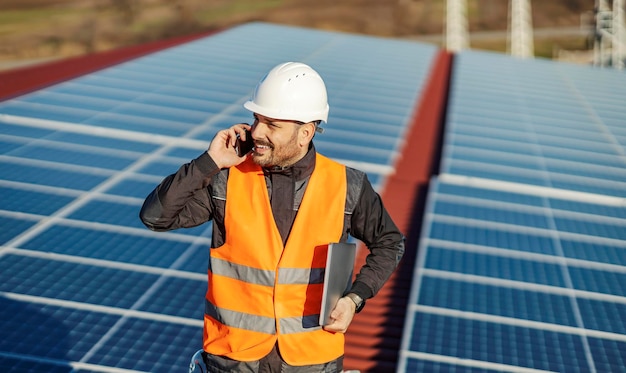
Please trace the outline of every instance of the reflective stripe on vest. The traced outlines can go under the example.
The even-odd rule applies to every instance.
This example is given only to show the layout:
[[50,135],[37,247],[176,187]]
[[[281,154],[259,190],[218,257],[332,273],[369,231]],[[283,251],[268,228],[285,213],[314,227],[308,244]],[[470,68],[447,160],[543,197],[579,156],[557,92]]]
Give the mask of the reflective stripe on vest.
[[[270,270],[262,270],[242,265],[237,264],[216,258],[210,262],[210,269],[213,273],[232,278],[241,280],[245,282],[269,286],[273,286],[276,281],[275,272]],[[321,284],[324,280],[324,268],[279,268],[277,284]]]
[[310,179],[285,247],[273,218],[264,175],[261,169],[249,159],[229,172],[225,217],[225,242],[223,246],[211,249],[209,276],[209,286],[206,297],[205,314],[204,348],[207,352],[243,361],[257,360],[266,356],[277,342],[283,359],[291,365],[320,364],[335,359],[343,354],[344,334],[326,332],[318,325],[324,272],[328,243],[340,241],[342,234],[347,185],[345,167],[318,154],[315,169]]
[[[221,309],[205,300],[205,314],[213,318],[223,324],[229,326],[236,326],[243,329],[269,334],[276,334],[276,319],[270,318],[225,309]],[[305,332],[313,330],[322,329],[319,325],[319,314],[309,315],[310,316],[285,318],[280,319],[280,323],[281,333],[288,334]]]

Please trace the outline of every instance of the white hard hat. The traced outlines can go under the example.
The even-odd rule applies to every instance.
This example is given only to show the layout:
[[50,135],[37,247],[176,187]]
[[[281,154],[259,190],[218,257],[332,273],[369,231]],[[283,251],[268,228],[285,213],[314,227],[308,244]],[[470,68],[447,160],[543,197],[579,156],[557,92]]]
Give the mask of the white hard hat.
[[245,108],[255,113],[275,119],[292,120],[306,123],[318,120],[327,121],[329,109],[326,87],[320,75],[308,65],[297,62],[286,62],[276,66],[259,82],[251,99],[244,104]]

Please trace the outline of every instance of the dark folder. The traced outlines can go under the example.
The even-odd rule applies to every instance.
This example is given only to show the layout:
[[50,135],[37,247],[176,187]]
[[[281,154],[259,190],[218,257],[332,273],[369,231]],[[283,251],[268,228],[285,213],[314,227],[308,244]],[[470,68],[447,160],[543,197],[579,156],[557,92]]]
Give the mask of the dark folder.
[[319,321],[320,326],[326,325],[331,323],[330,314],[335,307],[338,301],[351,286],[353,270],[355,261],[356,247],[356,243],[329,243],[324,279],[323,295]]

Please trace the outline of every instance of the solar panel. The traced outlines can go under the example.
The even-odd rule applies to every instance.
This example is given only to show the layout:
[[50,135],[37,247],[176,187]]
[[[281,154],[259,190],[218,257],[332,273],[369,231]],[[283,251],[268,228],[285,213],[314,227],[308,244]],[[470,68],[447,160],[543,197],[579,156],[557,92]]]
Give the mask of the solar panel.
[[398,372],[625,372],[626,362],[626,139],[623,125],[626,120],[626,74],[540,60],[523,60],[484,52],[466,51],[455,57],[440,173],[431,181],[403,337]]
[[0,369],[4,372],[120,372],[135,371],[168,372],[185,368],[192,354],[201,346],[204,297],[211,225],[164,233],[153,233],[142,226],[137,215],[144,198],[164,177],[203,152],[216,131],[239,122],[250,121],[252,115],[242,108],[261,76],[275,64],[295,59],[316,67],[327,83],[331,108],[326,131],[314,140],[320,152],[366,171],[374,186],[378,189],[392,168],[437,48],[419,43],[259,23],[251,23],[77,78],[0,103],[0,267],[0,330]]

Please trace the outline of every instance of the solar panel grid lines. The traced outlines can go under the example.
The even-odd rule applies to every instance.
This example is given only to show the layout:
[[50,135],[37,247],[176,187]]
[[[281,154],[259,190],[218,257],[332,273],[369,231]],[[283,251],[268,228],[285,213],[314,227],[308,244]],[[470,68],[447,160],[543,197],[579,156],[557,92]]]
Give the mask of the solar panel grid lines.
[[202,321],[200,320],[147,312],[131,309],[105,306],[81,302],[77,302],[44,297],[4,292],[0,292],[0,296],[13,300],[37,304],[41,304],[46,305],[100,313],[155,321],[160,321],[177,324],[191,326],[202,326]]
[[[550,198],[578,201],[594,204],[613,206],[620,208],[626,206],[626,199],[622,197],[603,195],[573,190],[553,188],[498,180],[488,179],[472,176],[468,176],[443,173],[438,176],[444,183],[452,185],[479,186],[482,188],[496,192],[500,190],[513,192],[531,196],[534,195],[544,196]],[[524,203],[528,203],[526,199]]]
[[[562,117],[570,115],[568,112],[563,112],[555,111],[554,106],[546,106],[546,109],[549,109],[555,115]],[[534,96],[538,95],[545,95],[545,92],[556,92],[552,90],[547,89],[540,92],[533,92],[533,96],[524,96],[524,100],[527,100]],[[533,106],[532,109],[533,113],[531,114],[534,118],[536,112],[541,112],[540,109]],[[493,91],[497,91],[499,95],[500,94],[504,93],[502,87],[493,88]],[[555,79],[549,79],[552,77],[548,77],[545,82],[542,82],[544,85],[552,83]],[[479,81],[474,81],[472,86],[480,86],[485,84]],[[483,96],[487,91],[487,89],[478,90]],[[471,93],[471,87],[464,86],[464,91],[467,90]],[[576,99],[576,97],[571,97],[568,101],[573,103]],[[475,98],[476,102],[481,102],[482,97],[479,96],[477,96],[481,98]],[[542,101],[536,101],[536,105],[542,104]],[[560,101],[567,102],[563,98],[559,98]],[[510,81],[510,76],[516,76],[514,75],[510,75],[506,77]],[[492,110],[497,109],[495,106],[489,109]],[[513,88],[518,88],[519,85],[514,85]],[[459,92],[458,95],[464,95],[463,92]],[[460,107],[463,109],[469,109],[466,107]],[[516,81],[516,84],[521,83],[518,81]],[[483,101],[482,102],[488,103],[489,101]],[[567,83],[563,84],[567,86]],[[507,86],[511,88],[511,85]],[[488,89],[492,89],[490,86]],[[472,95],[475,97],[477,95]],[[493,92],[490,94],[493,95]]]
[[[430,280],[437,279],[447,280],[451,282],[456,282],[464,284],[483,285],[487,287],[512,289],[515,290],[530,291],[547,295],[554,295],[568,297],[573,295],[578,299],[585,299],[593,301],[608,302],[622,305],[626,304],[626,298],[621,295],[616,295],[575,289],[572,287],[568,288],[558,284],[545,284],[537,282],[533,282],[526,279],[517,279],[513,280],[490,276],[483,274],[470,274],[430,268],[423,268],[421,274]],[[617,334],[612,338],[622,340],[625,336]],[[585,268],[583,266],[578,268]]]
[[[551,211],[556,220],[565,222],[572,221],[583,221],[588,224],[596,223],[605,225],[607,227],[616,226],[619,233],[624,224],[623,217],[623,212],[619,214],[619,203],[616,208],[608,207],[596,210],[601,210],[610,215],[595,215],[588,212],[580,212],[569,210],[553,208]],[[564,223],[560,228],[562,235],[569,235],[586,241],[607,242],[611,241],[614,234],[609,231],[597,236],[586,235],[579,232],[571,231]],[[524,211],[531,211],[538,214],[545,210],[537,207],[523,207],[513,204],[503,204],[490,202],[486,201],[485,206],[493,205],[492,211],[500,206],[507,207],[506,210],[512,212],[520,208]],[[481,208],[472,209],[481,201],[472,199],[464,200],[458,197],[447,200],[458,202],[459,206],[468,205],[468,211],[475,214],[481,211]],[[491,217],[483,217],[482,220],[485,220],[486,224],[491,224],[489,221],[494,219]],[[623,246],[624,240],[614,240],[615,244]],[[581,197],[587,197],[587,195],[576,193],[572,193],[573,196]],[[622,203],[621,199],[613,199],[611,202]],[[604,200],[607,202],[611,199],[608,198]],[[574,206],[583,206],[579,203]],[[441,199],[446,201],[446,196]],[[560,197],[568,195],[564,193]],[[585,203],[585,207],[591,204]],[[562,208],[566,204],[560,204]],[[518,214],[509,216],[513,217]]]
[[[590,151],[580,151],[580,156],[572,159],[572,155],[566,159],[561,159],[563,150],[558,148],[548,148],[549,155],[553,156],[553,159],[544,159],[544,167],[554,170],[562,169],[561,174],[574,173],[576,167],[580,167],[579,176],[587,176],[597,174],[605,178],[623,182],[626,179],[624,171],[617,162],[608,155],[593,153]],[[527,149],[521,149],[525,152],[521,154],[516,154],[515,149],[515,143],[512,142],[511,147],[506,151],[502,149],[492,149],[484,150],[478,149],[472,146],[458,145],[454,147],[453,151],[469,159],[474,159],[495,158],[499,156],[507,156],[507,160],[511,163],[516,162],[523,166],[539,166],[540,158],[529,154],[524,154]],[[461,136],[456,138],[472,145],[480,145],[481,141],[478,138],[470,136]],[[592,162],[598,162],[608,163],[605,165],[597,165]],[[503,148],[508,143],[504,140],[501,145]]]
[[130,140],[136,142],[160,145],[180,146],[200,150],[207,149],[207,142],[197,140],[185,137],[178,137],[155,134],[146,135],[146,133],[119,129],[94,126],[87,126],[83,124],[25,117],[4,114],[0,114],[0,121],[20,126],[20,125],[38,128],[53,129],[67,133],[82,134],[119,140]]
[[206,281],[206,275],[177,269],[159,267],[101,259],[83,256],[70,255],[58,253],[46,252],[6,246],[2,246],[2,255],[18,255],[24,257],[37,258],[52,261],[57,261],[67,263],[81,264],[104,268],[116,269],[120,269],[134,272],[159,275],[166,277],[186,279],[200,281]]
[[[493,219],[470,219],[462,217],[458,217],[441,215],[435,215],[431,222],[453,226],[462,226],[471,229],[485,229],[494,232],[509,232],[515,234],[527,234],[539,237],[549,237],[554,231],[549,227],[539,228],[526,224],[525,225],[493,222]],[[620,245],[623,241],[623,221],[619,221],[616,229],[607,230],[605,234],[598,237],[589,237],[587,234],[578,232],[579,229],[571,228],[569,233],[566,224],[561,224],[561,230],[560,237],[563,238],[575,239],[588,242],[591,241],[609,243]],[[616,219],[608,218],[597,218],[606,222],[600,225],[604,228],[612,228],[610,222]]]
[[[609,144],[621,158],[625,166],[626,164],[626,156],[625,145],[618,140],[610,127],[606,125],[597,109],[592,104],[585,94],[579,88],[575,86],[573,79],[568,79],[568,77],[561,73],[565,81],[571,85],[577,99],[583,106],[585,110],[593,120],[593,122],[599,129],[600,134],[607,140]],[[622,114],[626,114],[623,110],[622,108]],[[626,84],[626,80],[622,79],[625,82]]]
[[[497,159],[499,160],[489,167],[495,171],[502,169],[502,173],[507,172],[506,167],[513,167],[522,172],[531,172],[535,173],[542,172],[549,172],[550,177],[548,181],[555,179],[555,181],[564,180],[576,181],[583,185],[592,184],[590,180],[596,179],[596,183],[623,190],[625,177],[623,170],[615,162],[615,158],[604,160],[597,156],[585,157],[584,153],[574,160],[563,160],[555,159],[545,160],[543,166],[541,157],[514,154],[514,148],[508,151],[500,150],[481,150],[470,147],[456,147],[452,148],[450,153],[468,159],[464,161],[456,160],[449,168],[454,166],[479,167],[490,159]],[[615,165],[593,166],[594,157],[596,161],[605,160]],[[614,191],[619,197],[624,194]]]
[[485,361],[466,359],[462,359],[434,354],[409,351],[410,356],[414,360],[410,360],[402,370],[414,372],[428,371],[447,370],[471,373],[491,373],[500,372],[523,373],[545,373],[549,371],[529,368],[513,367],[502,364],[485,362]]
[[[116,324],[112,326],[106,334],[82,357],[81,362],[87,362],[95,354],[120,330],[118,329],[125,327],[126,321],[135,316],[129,313],[120,318]],[[160,276],[142,295],[129,309],[129,311],[136,311],[144,306],[144,304],[151,302],[153,297],[161,290],[162,286],[167,279],[165,276]],[[188,249],[172,264],[171,268],[175,269],[182,265],[191,255],[196,254],[192,246]],[[193,326],[201,326],[203,322],[199,320],[192,320],[191,322]]]
[[[429,269],[424,261],[427,254],[423,250],[420,262],[416,267],[416,279],[419,283],[431,278],[452,279],[468,284],[486,284],[495,286],[500,289],[510,287],[522,290],[527,291],[556,294],[568,297],[573,293],[574,298],[581,299],[587,297],[603,302],[624,304],[624,296],[614,296],[576,290],[572,291],[573,287],[557,287],[533,284],[524,282],[505,280],[440,271]],[[624,334],[614,333],[597,330],[589,331],[579,326],[570,329],[552,325],[546,326],[539,324],[526,324],[515,319],[497,320],[483,313],[477,316],[465,310],[461,311],[450,312],[448,308],[425,308],[419,305],[414,296],[411,302],[416,313],[442,314],[446,317],[456,318],[461,317],[483,322],[483,321],[509,324],[513,326],[526,325],[526,327],[536,327],[540,329],[556,330],[560,333],[574,333],[583,336],[591,336],[607,340],[613,340],[624,343]],[[534,254],[523,251],[518,251],[512,256],[533,262],[543,261],[557,264],[557,267],[563,267],[561,263],[563,256],[547,256],[543,254]],[[453,243],[447,243],[451,250],[460,250],[475,253],[483,252],[489,255],[500,255],[507,258],[506,250],[485,247],[482,251],[477,249],[476,245],[464,249]],[[422,250],[436,246],[445,246],[443,241],[423,238],[421,244]],[[435,299],[446,299],[445,288],[435,287]],[[625,267],[609,264],[601,270],[613,270],[623,273]],[[568,261],[567,266],[589,264],[594,267],[595,263],[576,262],[576,264]],[[475,292],[465,290],[462,294],[470,299]],[[520,371],[513,367],[506,368],[500,367],[499,371]],[[410,357],[415,350],[409,349],[405,356]],[[469,365],[477,368],[481,366],[480,362]],[[470,364],[464,358],[463,365]],[[419,289],[425,289],[422,284]],[[409,331],[412,326],[406,326]],[[467,268],[465,265],[458,268]],[[400,364],[408,364],[407,361]],[[398,370],[403,371],[404,367]],[[491,203],[495,206],[499,204]]]
[[[105,344],[108,340],[107,338],[111,338],[117,330],[114,325],[109,333],[102,337],[100,341],[100,345],[94,346],[85,356],[92,356],[98,349],[101,344]],[[115,325],[121,325],[126,322],[129,316],[124,316],[118,320],[118,321]],[[158,279],[157,281],[153,286],[153,290],[161,285]],[[9,244],[19,244],[19,242],[12,241],[14,242],[9,242]],[[135,305],[141,305],[140,301],[139,299]],[[185,256],[181,257],[182,258]],[[133,316],[135,315],[130,315]]]
[[[53,166],[65,168],[63,169],[70,170],[80,173],[95,173],[99,175],[109,176],[112,177],[87,193],[80,196],[74,201],[55,213],[51,215],[49,219],[42,223],[37,229],[40,231],[53,224],[55,218],[61,218],[70,214],[77,209],[81,207],[91,199],[94,193],[99,193],[106,190],[108,186],[114,184],[119,180],[125,177],[126,175],[133,168],[117,173],[110,172],[90,167],[63,164],[61,165],[57,164]],[[17,159],[3,155],[4,156],[0,156],[0,160],[4,160],[9,159],[14,162],[25,163],[30,163],[21,159]],[[42,160],[36,161],[42,163],[41,168],[45,168],[55,162],[50,162]],[[141,160],[139,160],[133,167],[137,168],[137,167],[141,166]],[[24,238],[28,239],[29,237]]]
[[[454,173],[458,175],[505,181],[522,184],[528,184],[532,186],[539,186],[552,187],[559,190],[574,190],[591,194],[614,196],[622,198],[626,197],[624,182],[611,180],[612,174],[602,173],[600,167],[595,169],[594,175],[575,175],[584,171],[584,167],[577,169],[557,170],[553,168],[552,172],[542,171],[525,167],[519,167],[512,161],[506,161],[498,162],[485,167],[485,162],[480,160],[476,161],[455,160],[448,168],[447,173]],[[604,179],[598,178],[603,175]]]
[[[559,229],[555,223],[555,217],[552,213],[551,209],[549,209],[547,215],[552,218],[548,219],[548,220],[551,225],[557,254],[560,258],[564,258],[565,254],[560,243],[560,236]],[[589,333],[587,332],[582,339],[583,347],[591,370],[595,371],[597,370],[593,355],[587,337]],[[585,323],[575,295],[572,294],[570,298],[573,311],[579,328],[585,328]],[[572,289],[576,288],[568,270],[567,263],[561,263],[561,267],[564,279],[568,288]],[[549,206],[549,202],[547,202],[547,206]]]
[[603,372],[624,371],[626,356],[624,307],[626,259],[626,207],[624,177],[625,166],[623,132],[619,123],[624,123],[626,112],[618,97],[626,93],[625,76],[615,72],[538,60],[519,60],[477,51],[465,51],[456,56],[439,176],[432,181],[419,248],[412,294],[402,347],[399,372],[426,367],[443,372],[474,371],[522,371],[528,369],[565,372]]
[[[438,250],[459,251],[470,253],[477,255],[484,254],[490,257],[499,257],[514,260],[521,262],[551,264],[557,264],[565,261],[568,266],[572,267],[594,269],[618,273],[624,273],[624,263],[615,263],[607,261],[587,259],[582,259],[569,255],[562,258],[557,256],[529,251],[515,251],[507,249],[466,243],[455,241],[447,241],[439,239],[428,238],[424,240],[424,244],[429,246],[438,248]],[[623,245],[616,245],[615,249],[620,251],[626,248],[625,242],[618,242]]]
[[[18,117],[5,115],[3,121],[17,125],[22,125],[46,128],[54,128],[72,133],[94,135],[94,131],[99,135],[114,139],[129,140],[157,145],[168,144],[172,147],[184,147],[199,153],[208,147],[208,142],[184,137],[175,137],[160,135],[147,136],[139,132],[98,127],[86,127],[82,125],[62,122]],[[381,158],[372,164],[373,156],[378,150],[370,148],[367,151],[370,162],[366,162],[337,158],[351,166],[358,167],[371,174],[387,175],[393,170],[386,163],[388,151],[381,151]],[[70,144],[49,140],[38,140],[34,142],[26,138],[20,138],[19,142],[27,142],[32,151],[33,144],[50,145],[59,150],[62,155],[66,156],[71,149],[76,149],[94,154],[111,152],[108,148]],[[346,144],[339,145],[333,142],[328,142],[324,139],[318,142],[320,149],[341,149],[341,154],[356,158],[355,154],[362,152],[361,146],[356,146],[352,149]],[[63,168],[72,171],[76,170],[94,173],[98,169],[90,165],[83,169],[72,167],[63,162],[53,164],[41,159],[41,167]],[[144,153],[125,151],[115,153],[115,158],[120,158],[127,155],[130,160],[139,158]],[[89,164],[87,159],[69,157],[70,161],[78,161]],[[183,164],[186,159],[172,159],[171,164]],[[12,161],[23,163],[29,161],[25,158],[16,157]],[[110,174],[108,170],[101,170],[102,175]],[[390,143],[397,147],[399,142]],[[382,145],[379,140],[377,146]],[[168,160],[173,157],[164,157]],[[133,172],[142,172],[143,169]],[[32,163],[39,165],[38,161]],[[196,130],[200,132],[204,130]]]
[[[626,340],[622,334],[593,330],[585,329],[578,326],[574,326],[560,325],[555,323],[532,321],[525,319],[491,315],[477,312],[461,311],[443,307],[436,307],[421,305],[415,305],[411,306],[413,312],[457,318],[475,321],[479,321],[540,330],[546,330],[559,333],[578,335],[585,341],[585,337],[592,337],[623,342]],[[515,370],[512,366],[508,368]]]
[[[77,230],[83,229],[87,230],[98,231],[105,233],[118,233],[140,237],[151,238],[157,238],[170,241],[189,242],[198,242],[206,245],[210,244],[210,238],[201,236],[195,237],[187,235],[185,230],[176,232],[157,233],[149,231],[142,227],[140,223],[133,224],[133,226],[128,226],[120,225],[121,221],[108,223],[96,220],[104,220],[108,217],[98,215],[88,220],[84,214],[80,219],[61,217],[57,217],[57,226],[62,227],[74,228]],[[137,212],[141,205],[136,203],[137,199],[132,199],[133,204],[129,205],[121,201],[128,199],[124,197],[109,196],[104,199],[109,201],[105,205],[112,209],[119,208],[116,204],[133,207],[132,211]],[[7,211],[2,214],[10,217],[12,216],[17,217],[27,215],[20,212],[11,212]],[[49,217],[44,215],[27,214],[33,219],[42,220]],[[98,196],[93,198],[96,200],[102,198]],[[93,204],[94,200],[89,203]]]
[[[45,371],[51,373],[67,373],[68,365],[66,361],[41,357],[26,357],[0,352],[0,366],[13,366],[25,372],[30,372]],[[103,369],[103,367],[98,365],[73,362],[68,366],[79,372],[94,372],[117,373],[141,373],[142,371],[115,368],[109,368]]]
[[[10,372],[37,369],[45,371],[156,372],[187,365],[190,355],[201,346],[207,255],[211,240],[211,224],[174,232],[152,232],[143,227],[137,216],[145,196],[168,174],[205,151],[215,131],[250,119],[250,114],[241,107],[264,72],[281,60],[299,60],[311,63],[326,78],[331,100],[331,121],[317,143],[326,155],[367,172],[377,190],[392,171],[405,128],[436,48],[416,43],[256,23],[242,26],[114,66],[0,103],[0,190],[10,198],[0,201],[0,261],[3,269],[0,290],[0,316],[7,331],[0,346],[0,369]],[[37,352],[30,350],[33,345],[41,346]],[[381,52],[372,58],[371,49]],[[378,69],[383,62],[390,68]]]
[[[606,270],[609,269],[618,270],[619,272],[623,272],[623,267],[615,266],[611,265],[604,268],[602,269]],[[523,256],[531,255],[531,254],[523,253],[525,254],[519,254]],[[472,248],[472,251],[476,251],[476,247]],[[522,209],[525,211],[528,211],[529,209],[527,208]],[[496,203],[491,203],[493,205],[499,205]],[[535,210],[535,208],[530,208],[530,211],[531,210]],[[461,200],[459,199],[456,200],[460,203]],[[556,257],[558,262],[559,261],[558,257]],[[544,258],[547,258],[547,256],[544,256]],[[439,246],[441,244],[441,240],[440,242]],[[430,244],[426,244],[429,246],[430,246]],[[534,255],[539,255],[537,254],[532,254]],[[489,204],[489,202],[485,203],[488,204]],[[501,255],[505,255],[507,254],[503,254]],[[540,258],[541,256],[537,257]],[[511,205],[510,203],[509,206]]]
[[[10,155],[35,158],[34,156],[23,150],[23,146],[26,145],[36,151],[42,153],[47,151],[51,153],[66,150],[73,153],[66,158],[69,160],[75,160],[77,154],[91,153],[100,157],[105,158],[110,156],[110,149],[106,149],[90,145],[77,144],[73,143],[69,147],[67,142],[43,139],[38,139],[34,141],[31,139],[23,137],[0,135],[0,140],[5,140],[8,142],[21,143],[22,149],[5,153]],[[116,149],[115,154],[115,158],[128,159],[137,159],[142,153],[120,149]],[[50,159],[50,154],[42,154],[39,158]]]

